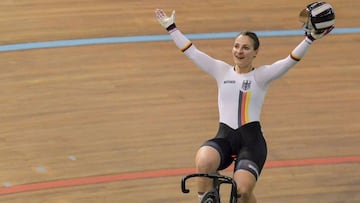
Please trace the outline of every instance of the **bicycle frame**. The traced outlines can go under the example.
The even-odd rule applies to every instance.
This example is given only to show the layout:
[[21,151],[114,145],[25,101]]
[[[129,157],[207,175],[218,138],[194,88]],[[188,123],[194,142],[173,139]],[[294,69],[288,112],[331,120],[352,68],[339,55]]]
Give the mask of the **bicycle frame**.
[[181,183],[182,192],[184,193],[188,193],[191,191],[190,190],[186,188],[186,181],[191,178],[196,177],[201,177],[213,179],[213,185],[214,189],[218,192],[219,195],[220,190],[220,186],[223,184],[231,184],[231,190],[229,203],[236,203],[238,198],[237,191],[237,185],[235,181],[230,177],[218,174],[211,174],[197,173],[193,173],[195,174],[190,174],[183,177]]

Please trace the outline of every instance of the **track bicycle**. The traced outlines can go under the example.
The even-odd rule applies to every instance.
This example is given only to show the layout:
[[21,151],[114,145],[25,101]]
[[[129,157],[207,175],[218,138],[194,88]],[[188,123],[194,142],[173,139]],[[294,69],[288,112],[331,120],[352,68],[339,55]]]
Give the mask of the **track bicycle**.
[[221,203],[220,194],[220,186],[223,184],[229,184],[231,185],[231,189],[229,201],[231,203],[236,203],[239,197],[237,193],[237,185],[235,181],[230,177],[218,174],[193,173],[195,174],[190,174],[183,177],[181,183],[182,192],[185,193],[189,193],[190,191],[186,186],[186,181],[191,178],[196,177],[201,177],[208,178],[213,180],[213,186],[212,190],[206,193],[201,203]]

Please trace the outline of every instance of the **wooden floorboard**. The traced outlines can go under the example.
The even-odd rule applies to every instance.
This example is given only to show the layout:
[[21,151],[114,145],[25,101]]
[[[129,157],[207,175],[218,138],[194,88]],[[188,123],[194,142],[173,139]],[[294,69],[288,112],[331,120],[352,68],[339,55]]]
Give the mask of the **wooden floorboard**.
[[[146,202],[150,203],[167,202],[197,202],[195,193],[187,195],[180,192],[180,180],[183,172],[194,167],[194,154],[203,141],[214,136],[218,124],[216,83],[211,78],[201,71],[177,49],[171,41],[79,46],[4,52],[0,52],[0,124],[0,202],[13,203],[81,203]],[[283,77],[272,84],[264,104],[262,123],[269,150],[268,163],[279,161],[285,166],[267,166],[259,180],[256,191],[258,202],[306,202],[355,203],[360,201],[359,143],[360,91],[358,45],[360,41],[360,34],[329,35],[313,44],[302,61]],[[0,25],[2,29],[0,43],[4,44],[103,37],[166,34],[153,17],[154,8],[161,7],[169,11],[176,9],[178,26],[186,33],[235,32],[242,30],[284,30],[299,29],[297,14],[308,1],[297,1],[290,4],[283,0],[265,2],[257,0],[231,1],[155,1],[89,1],[58,0],[14,1],[0,1]],[[286,56],[302,40],[302,36],[287,37],[262,37],[260,53],[255,62],[256,66],[271,63]],[[337,12],[337,28],[359,27],[359,15],[360,2],[348,0],[334,1],[333,4]],[[232,64],[231,53],[232,39],[192,40],[197,47],[214,57]],[[62,187],[57,181],[75,182],[80,179],[97,180],[104,176],[116,177],[133,175],[135,173],[149,173],[149,176]],[[311,164],[290,165],[290,160],[316,160]],[[19,186],[28,189],[23,192],[12,191],[9,195],[1,192]],[[31,185],[38,187],[42,182],[51,185],[42,189],[31,190]],[[190,188],[195,191],[195,184],[191,183]]]

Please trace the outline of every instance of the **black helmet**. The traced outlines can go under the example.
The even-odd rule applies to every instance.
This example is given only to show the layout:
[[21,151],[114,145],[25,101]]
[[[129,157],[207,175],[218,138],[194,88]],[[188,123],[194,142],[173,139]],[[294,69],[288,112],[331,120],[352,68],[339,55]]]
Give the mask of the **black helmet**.
[[314,2],[309,4],[306,8],[302,10],[299,16],[300,21],[304,23],[304,29],[307,30],[313,30],[313,28],[316,32],[321,33],[325,30],[329,28],[334,26],[335,20],[335,13],[333,8],[329,3],[323,2]]

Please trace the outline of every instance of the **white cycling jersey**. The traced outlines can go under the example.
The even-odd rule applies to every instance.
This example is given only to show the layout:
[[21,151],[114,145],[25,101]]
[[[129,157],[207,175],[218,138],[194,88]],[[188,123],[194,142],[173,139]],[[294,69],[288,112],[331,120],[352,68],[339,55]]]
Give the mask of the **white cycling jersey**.
[[265,96],[270,82],[280,77],[298,62],[304,55],[312,41],[306,38],[293,50],[289,56],[270,65],[265,65],[258,67],[247,73],[240,74],[235,71],[234,66],[220,60],[215,59],[204,53],[195,47],[188,38],[177,29],[170,31],[171,36],[178,48],[182,50],[186,56],[192,60],[197,66],[210,75],[216,80],[218,88],[218,96],[219,122],[224,123],[234,129],[236,129],[247,123],[255,121],[260,121],[260,116]]

